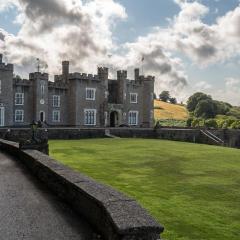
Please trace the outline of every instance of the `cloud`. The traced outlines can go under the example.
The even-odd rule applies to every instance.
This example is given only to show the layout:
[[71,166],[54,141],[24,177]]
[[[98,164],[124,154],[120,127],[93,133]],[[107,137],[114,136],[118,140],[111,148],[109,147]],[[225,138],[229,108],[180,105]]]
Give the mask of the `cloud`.
[[58,72],[61,61],[66,59],[71,61],[73,69],[91,71],[104,58],[107,52],[115,47],[112,38],[112,31],[115,21],[125,19],[127,16],[124,8],[119,4],[112,0],[98,0],[82,2],[83,1],[57,0],[18,0],[14,1],[9,1],[9,5],[15,3],[15,6],[18,7],[19,15],[16,20],[22,24],[19,33],[15,36],[12,35],[7,38],[2,38],[0,50],[4,52],[8,60],[18,65],[16,70],[23,74],[25,68],[34,70],[36,61],[33,59],[40,58],[44,62],[48,63],[48,71],[52,74]]

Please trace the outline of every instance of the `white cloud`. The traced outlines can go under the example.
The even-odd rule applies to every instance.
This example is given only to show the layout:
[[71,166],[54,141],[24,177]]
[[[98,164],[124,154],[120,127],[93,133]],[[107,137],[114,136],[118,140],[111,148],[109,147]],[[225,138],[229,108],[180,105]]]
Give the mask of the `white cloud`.
[[[19,72],[23,73],[27,67],[27,71],[31,68],[33,70],[37,57],[48,64],[48,70],[51,74],[58,72],[61,61],[65,59],[70,60],[74,69],[91,71],[95,70],[97,64],[103,60],[108,52],[115,47],[112,38],[112,28],[117,19],[124,20],[127,16],[125,10],[121,5],[112,0],[100,0],[88,1],[84,3],[81,1],[57,0],[19,0],[17,1],[9,1],[10,6],[14,2],[18,8],[19,14],[16,21],[22,23],[20,31],[16,36],[10,35],[2,39],[0,44],[1,48],[8,60],[16,64]],[[5,31],[4,36],[8,35]]]

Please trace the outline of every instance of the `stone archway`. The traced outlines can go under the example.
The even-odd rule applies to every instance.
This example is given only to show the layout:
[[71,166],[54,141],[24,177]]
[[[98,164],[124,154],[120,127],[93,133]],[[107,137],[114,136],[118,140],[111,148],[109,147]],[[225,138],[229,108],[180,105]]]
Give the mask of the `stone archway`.
[[119,115],[117,111],[112,111],[110,114],[110,127],[116,127],[118,125],[119,119]]

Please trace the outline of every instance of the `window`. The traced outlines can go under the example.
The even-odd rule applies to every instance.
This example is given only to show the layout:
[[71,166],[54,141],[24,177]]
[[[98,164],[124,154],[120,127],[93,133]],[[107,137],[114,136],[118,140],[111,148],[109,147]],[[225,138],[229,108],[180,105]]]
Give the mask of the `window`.
[[95,100],[95,96],[96,90],[95,88],[86,88],[86,100]]
[[138,94],[136,93],[130,93],[130,103],[137,103],[138,98],[137,100],[138,97]]
[[19,123],[24,121],[24,111],[22,110],[15,110],[15,122],[19,122]]
[[54,122],[60,122],[60,111],[56,110],[53,111],[52,120]]
[[94,125],[92,126],[96,125],[96,110],[94,109],[85,109],[84,112],[84,124],[87,125]]
[[1,127],[4,126],[5,122],[5,108],[4,107],[0,105],[0,125]]
[[15,105],[24,105],[24,93],[16,93],[15,96]]
[[138,125],[138,111],[130,111],[129,114],[129,125]]
[[58,95],[54,95],[53,98],[53,107],[60,107],[60,96]]
[[44,83],[45,82],[41,81],[41,86],[40,84],[41,92],[41,98],[43,99],[44,98],[45,88]]

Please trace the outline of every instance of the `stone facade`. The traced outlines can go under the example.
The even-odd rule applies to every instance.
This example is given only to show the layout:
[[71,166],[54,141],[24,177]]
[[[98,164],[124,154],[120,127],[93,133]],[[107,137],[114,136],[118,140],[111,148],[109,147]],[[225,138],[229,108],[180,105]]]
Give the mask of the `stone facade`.
[[17,78],[13,75],[14,68],[12,64],[5,64],[2,60],[2,55],[0,55],[0,126],[25,126],[30,124],[33,120],[44,122],[50,126],[67,126],[90,127],[116,127],[120,126],[143,127],[153,127],[153,107],[154,77],[150,76],[146,77],[140,76],[139,69],[135,69],[135,79],[130,81],[127,77],[127,71],[117,71],[117,80],[109,79],[108,68],[98,68],[97,75],[74,73],[69,73],[69,61],[62,62],[62,74],[54,76],[54,82],[49,81],[49,76],[45,73],[36,72],[29,75],[29,80]]

